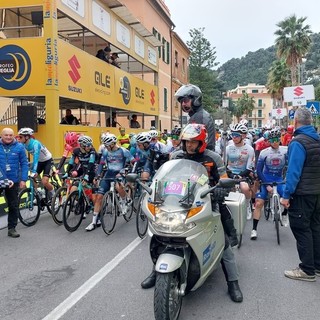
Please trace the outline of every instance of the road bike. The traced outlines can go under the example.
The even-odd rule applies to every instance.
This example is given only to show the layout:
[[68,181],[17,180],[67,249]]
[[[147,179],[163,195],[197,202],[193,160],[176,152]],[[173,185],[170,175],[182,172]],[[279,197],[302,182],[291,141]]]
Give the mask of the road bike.
[[[28,187],[25,188],[20,191],[18,197],[19,210],[18,217],[22,224],[29,227],[35,225],[38,220],[40,216],[41,211],[47,209],[50,214],[52,214],[51,205],[51,198],[47,189],[43,185],[41,181],[36,178],[29,176],[27,183]],[[57,178],[55,173],[50,175],[50,182],[53,186],[56,191],[59,188],[60,184],[59,180]]]
[[93,210],[94,204],[93,205],[92,187],[89,183],[79,178],[75,178],[74,182],[78,181],[77,190],[72,191],[68,196],[63,206],[62,218],[63,224],[67,231],[72,232],[76,231],[80,226],[85,214],[89,214]]
[[[110,181],[110,189],[103,197],[102,201],[102,205],[100,213],[101,223],[104,231],[108,236],[112,233],[115,227],[117,219],[121,214],[127,223],[132,217],[134,200],[134,192],[133,188],[131,184],[125,181],[125,177],[126,173],[120,172],[121,177],[111,178],[102,178]],[[126,194],[126,203],[122,204],[120,200],[120,196],[117,190],[119,186],[123,188]],[[120,185],[116,187],[117,183]]]
[[278,245],[280,245],[280,225],[283,226],[282,214],[283,212],[283,207],[280,203],[280,196],[277,190],[277,186],[281,184],[283,184],[286,182],[282,181],[278,182],[274,181],[275,182],[269,182],[261,183],[261,185],[263,185],[268,186],[266,185],[272,186],[273,189],[271,195],[267,201],[266,201],[264,209],[264,213],[266,220],[268,220],[270,216],[270,214],[273,219],[273,223],[274,221],[276,232]]
[[51,203],[52,205],[51,209],[53,221],[58,225],[62,225],[63,223],[63,208],[67,198],[69,195],[71,191],[71,189],[75,182],[75,178],[71,178],[67,178],[63,180],[63,185],[57,189],[53,197]]

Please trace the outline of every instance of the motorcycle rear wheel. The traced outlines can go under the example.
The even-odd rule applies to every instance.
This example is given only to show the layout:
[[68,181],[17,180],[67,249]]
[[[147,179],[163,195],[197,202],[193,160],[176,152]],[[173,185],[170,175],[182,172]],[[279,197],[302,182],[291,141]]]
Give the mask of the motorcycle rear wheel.
[[180,293],[180,288],[181,284],[180,281],[179,270],[169,273],[157,273],[155,288],[154,293],[154,314],[156,320],[164,320],[162,319],[174,320],[178,319],[181,310],[182,302],[182,296]]

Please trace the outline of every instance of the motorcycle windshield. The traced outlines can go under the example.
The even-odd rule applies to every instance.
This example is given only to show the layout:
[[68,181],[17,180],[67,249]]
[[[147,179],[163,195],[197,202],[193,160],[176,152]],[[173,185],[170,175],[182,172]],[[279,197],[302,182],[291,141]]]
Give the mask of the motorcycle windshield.
[[194,161],[183,159],[174,159],[176,160],[171,160],[162,165],[154,177],[152,185],[153,193],[150,200],[154,203],[160,205],[163,210],[165,206],[170,211],[180,210],[184,207],[191,207],[194,201],[194,195],[197,194],[198,189],[207,184],[209,180],[206,168],[201,164]]

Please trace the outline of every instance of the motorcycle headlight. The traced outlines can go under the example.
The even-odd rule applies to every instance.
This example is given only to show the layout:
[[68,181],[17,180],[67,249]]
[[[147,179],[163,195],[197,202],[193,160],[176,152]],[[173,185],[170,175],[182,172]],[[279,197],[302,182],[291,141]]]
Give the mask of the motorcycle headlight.
[[189,210],[182,210],[172,211],[168,212],[160,209],[162,208],[157,207],[155,211],[154,218],[151,222],[154,229],[158,232],[164,233],[179,234],[183,233],[195,227],[197,225],[193,222],[186,223],[186,219],[194,215],[202,210],[202,207],[193,208]]

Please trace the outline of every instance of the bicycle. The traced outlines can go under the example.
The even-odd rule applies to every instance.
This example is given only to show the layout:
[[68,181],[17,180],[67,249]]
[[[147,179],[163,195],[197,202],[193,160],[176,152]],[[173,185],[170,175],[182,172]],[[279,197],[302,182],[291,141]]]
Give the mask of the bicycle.
[[[128,182],[124,183],[125,176],[127,173],[120,172],[121,177],[111,178],[106,179],[111,181],[110,190],[103,196],[101,209],[100,214],[102,228],[107,235],[110,235],[113,231],[115,227],[117,219],[120,216],[121,212],[126,222],[130,220],[133,212],[134,194],[133,187]],[[120,202],[120,196],[115,186],[117,182],[120,186],[124,188],[126,195],[126,199],[130,199],[130,201],[126,203],[126,209],[122,208]]]
[[[36,178],[29,176],[27,183],[30,186],[23,189],[19,192],[18,198],[19,210],[18,217],[22,224],[29,227],[35,225],[38,220],[40,216],[41,211],[47,209],[50,214],[52,214],[51,205],[51,199],[49,196],[49,192],[42,184],[41,180],[37,180]],[[60,187],[59,182],[56,177],[55,173],[50,175],[50,182],[53,186],[56,191]]]
[[280,197],[278,192],[277,191],[277,186],[280,184],[285,184],[284,180],[280,182],[273,181],[275,182],[269,182],[261,183],[261,185],[267,185],[272,186],[273,190],[272,191],[271,197],[269,199],[268,207],[264,209],[264,213],[267,220],[269,219],[270,213],[273,218],[273,221],[275,225],[277,240],[278,245],[280,245],[280,225],[283,226],[282,215],[283,211],[283,207],[280,203]]
[[72,178],[68,178],[64,180],[63,185],[56,190],[55,194],[52,199],[51,204],[52,202],[52,209],[51,207],[53,221],[58,225],[62,225],[63,223],[63,208],[67,198],[69,195],[71,191],[72,186],[74,185],[74,180],[76,180]]
[[79,227],[84,217],[85,212],[87,215],[92,210],[94,206],[92,198],[92,187],[86,182],[79,178],[75,178],[74,181],[79,181],[77,188],[77,190],[72,191],[66,199],[66,201],[63,207],[63,214],[62,212],[63,220],[63,224],[67,231],[72,232],[76,231]]

